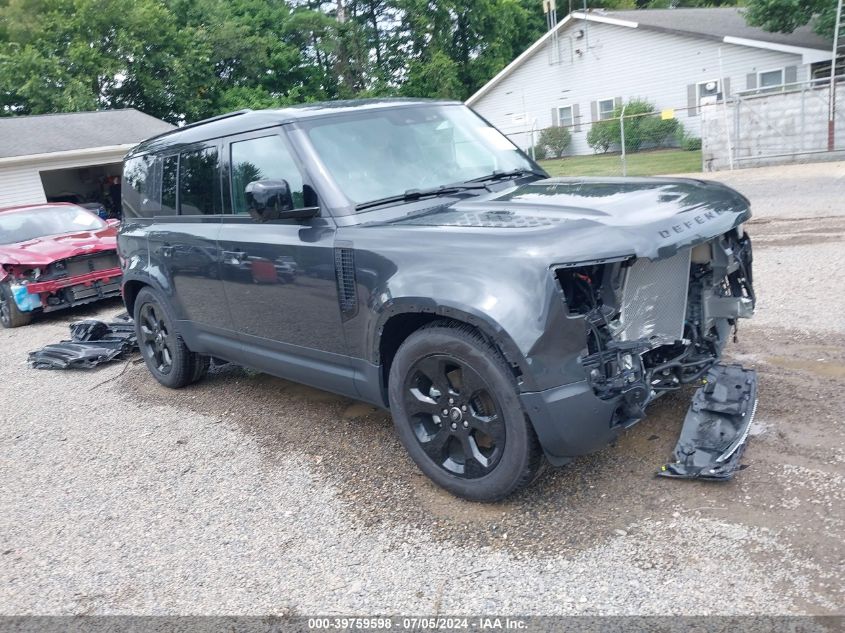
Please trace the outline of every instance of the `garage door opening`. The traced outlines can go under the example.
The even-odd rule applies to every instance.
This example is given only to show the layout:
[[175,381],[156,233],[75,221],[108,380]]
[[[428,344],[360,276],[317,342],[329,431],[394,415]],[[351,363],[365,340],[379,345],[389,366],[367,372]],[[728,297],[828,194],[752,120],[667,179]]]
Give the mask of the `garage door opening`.
[[120,217],[120,180],[122,172],[122,163],[111,163],[107,164],[39,171],[47,202],[69,202],[81,205],[107,217]]

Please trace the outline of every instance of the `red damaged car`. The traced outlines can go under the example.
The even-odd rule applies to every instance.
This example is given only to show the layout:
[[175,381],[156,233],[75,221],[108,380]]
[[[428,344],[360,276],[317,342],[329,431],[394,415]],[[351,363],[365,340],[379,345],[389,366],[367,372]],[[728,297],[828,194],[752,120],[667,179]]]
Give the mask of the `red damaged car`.
[[49,203],[0,209],[0,323],[7,328],[27,325],[35,311],[48,312],[119,295],[121,275],[116,249],[117,220],[105,221],[80,206],[64,203]]

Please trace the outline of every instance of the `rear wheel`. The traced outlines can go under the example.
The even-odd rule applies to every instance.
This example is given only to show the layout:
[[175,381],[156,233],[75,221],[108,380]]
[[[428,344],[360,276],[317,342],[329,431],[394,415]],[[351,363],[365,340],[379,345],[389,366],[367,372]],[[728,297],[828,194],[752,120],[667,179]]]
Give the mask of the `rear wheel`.
[[429,325],[412,334],[400,347],[392,364],[389,379],[389,393],[391,410],[399,437],[418,467],[437,484],[459,496],[476,501],[493,501],[504,497],[531,482],[542,464],[542,454],[535,434],[520,404],[514,379],[509,367],[497,350],[472,328],[444,323]]
[[30,323],[32,315],[27,312],[21,312],[18,308],[13,296],[9,283],[2,283],[0,286],[0,325],[6,328],[12,328],[24,326]]
[[134,318],[139,348],[149,370],[160,383],[171,388],[180,388],[198,381],[205,375],[209,365],[209,357],[191,352],[175,330],[174,325],[175,320],[168,304],[157,292],[150,288],[144,288],[139,292],[135,301]]

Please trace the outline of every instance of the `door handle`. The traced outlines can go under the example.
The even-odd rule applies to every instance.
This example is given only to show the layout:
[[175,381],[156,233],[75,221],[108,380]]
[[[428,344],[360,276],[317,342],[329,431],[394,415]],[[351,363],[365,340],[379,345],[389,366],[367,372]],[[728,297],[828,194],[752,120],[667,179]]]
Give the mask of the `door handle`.
[[172,245],[166,244],[160,248],[160,253],[161,251],[161,256],[165,258],[169,258],[173,256],[174,248]]
[[235,265],[242,263],[247,256],[247,253],[241,250],[233,251],[225,251],[225,249],[222,253],[224,262]]

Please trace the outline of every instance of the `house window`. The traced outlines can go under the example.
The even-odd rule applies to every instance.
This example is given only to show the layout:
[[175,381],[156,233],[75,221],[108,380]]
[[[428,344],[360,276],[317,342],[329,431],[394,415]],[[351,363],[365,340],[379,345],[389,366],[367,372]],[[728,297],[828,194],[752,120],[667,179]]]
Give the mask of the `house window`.
[[758,88],[762,90],[779,88],[784,85],[784,69],[776,69],[758,73]]
[[608,99],[600,100],[598,102],[598,120],[606,120],[612,118],[615,107],[615,100],[612,98]]
[[698,99],[699,105],[702,98],[717,96],[719,93],[719,84],[718,80],[711,80],[709,81],[701,82],[697,84]]
[[562,127],[572,127],[574,124],[574,119],[573,108],[570,104],[570,106],[563,106],[558,109],[559,121],[559,125]]

